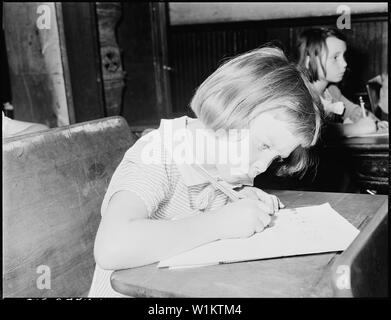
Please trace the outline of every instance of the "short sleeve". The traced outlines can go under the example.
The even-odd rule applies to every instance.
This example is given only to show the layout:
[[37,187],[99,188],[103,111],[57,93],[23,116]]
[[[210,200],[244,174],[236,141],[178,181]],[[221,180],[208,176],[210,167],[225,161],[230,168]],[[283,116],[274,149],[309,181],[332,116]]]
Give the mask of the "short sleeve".
[[342,101],[345,107],[345,111],[343,115],[343,119],[345,119],[349,118],[354,122],[358,121],[362,116],[362,113],[361,108],[359,105],[355,104],[348,99],[343,95],[338,87],[334,85],[332,85],[328,88],[333,98],[333,102],[335,102]]
[[170,180],[169,178],[170,170],[163,154],[158,149],[156,145],[153,148],[159,155],[158,161],[151,163],[142,158],[142,154],[147,146],[150,133],[145,136],[140,138],[125,154],[121,162],[115,171],[112,177],[103,201],[101,208],[101,214],[104,215],[110,200],[115,193],[119,191],[130,191],[136,194],[143,200],[148,211],[149,218],[157,210],[159,206],[166,198],[170,189]]

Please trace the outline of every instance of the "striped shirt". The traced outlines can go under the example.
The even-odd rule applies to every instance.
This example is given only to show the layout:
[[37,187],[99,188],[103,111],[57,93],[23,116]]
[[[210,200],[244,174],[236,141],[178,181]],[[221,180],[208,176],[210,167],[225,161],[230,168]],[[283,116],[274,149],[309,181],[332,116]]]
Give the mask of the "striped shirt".
[[[184,163],[175,163],[170,156],[163,144],[154,144],[151,150],[158,158],[156,163],[146,163],[144,158],[147,144],[151,141],[152,135],[158,132],[163,137],[162,128],[167,124],[172,125],[173,131],[186,128],[188,123],[196,120],[185,116],[170,120],[162,120],[159,129],[153,131],[142,137],[125,153],[124,157],[114,173],[104,198],[101,208],[101,215],[104,215],[111,197],[117,192],[124,190],[133,192],[143,200],[147,209],[150,219],[158,219],[173,220],[189,216],[193,214],[201,214],[206,211],[216,209],[228,203],[228,197],[219,190],[215,190],[210,183],[188,164]],[[110,279],[113,270],[105,270],[96,265],[92,283],[88,297],[125,297],[112,289]]]

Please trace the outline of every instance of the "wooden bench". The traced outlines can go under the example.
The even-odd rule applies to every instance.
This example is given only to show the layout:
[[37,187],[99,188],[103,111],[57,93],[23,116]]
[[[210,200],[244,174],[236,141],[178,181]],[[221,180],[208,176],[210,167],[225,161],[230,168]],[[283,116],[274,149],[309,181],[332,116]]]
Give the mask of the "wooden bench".
[[77,297],[86,296],[90,287],[95,264],[93,256],[93,246],[96,233],[100,220],[100,208],[102,200],[113,173],[126,151],[136,140],[123,117],[110,117],[55,129],[45,132],[16,137],[3,140],[3,297]]

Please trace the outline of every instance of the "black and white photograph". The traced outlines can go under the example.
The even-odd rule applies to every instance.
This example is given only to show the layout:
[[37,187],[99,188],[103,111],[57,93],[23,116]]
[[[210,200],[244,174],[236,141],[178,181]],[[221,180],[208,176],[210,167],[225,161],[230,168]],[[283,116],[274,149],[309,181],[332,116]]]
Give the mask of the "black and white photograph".
[[[268,298],[389,298],[388,196],[389,192],[388,51],[389,4],[385,2],[2,2],[1,59],[2,165],[2,299],[7,300],[117,300],[141,298],[171,298],[166,300],[143,299],[143,318],[203,318],[210,315],[239,319],[248,313],[243,298]],[[217,304],[201,298],[219,299]]]

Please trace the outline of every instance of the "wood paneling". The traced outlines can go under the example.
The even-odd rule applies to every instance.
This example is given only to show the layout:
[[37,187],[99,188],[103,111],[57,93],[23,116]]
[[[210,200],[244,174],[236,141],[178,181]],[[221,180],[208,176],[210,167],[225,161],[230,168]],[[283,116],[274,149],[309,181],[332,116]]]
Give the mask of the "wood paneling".
[[[171,24],[176,25],[196,24],[205,23],[214,23],[242,21],[252,21],[279,19],[295,18],[328,16],[336,14],[341,3],[339,2],[303,2],[299,3],[291,2],[252,2],[254,3],[244,2],[237,3],[229,2],[220,3],[216,2],[169,2],[169,8]],[[376,3],[371,3],[349,2],[348,4],[351,14],[379,12],[387,12],[388,7],[386,2]]]
[[[303,30],[310,27],[326,26],[335,27],[336,16],[330,17],[319,17],[279,20],[240,22],[188,25],[171,25],[168,30],[169,52],[171,72],[172,106],[174,112],[191,114],[187,107],[195,90],[209,74],[213,72],[224,59],[255,48],[271,41],[280,45],[292,60],[295,56],[296,37]],[[387,40],[388,26],[386,12],[377,14],[371,14],[353,15],[351,20],[352,24],[352,30],[343,30],[347,37],[349,50],[348,59],[350,70],[343,83],[345,95],[352,98],[356,92],[365,92],[365,82],[387,68]]]
[[154,122],[158,119],[154,61],[153,50],[150,3],[131,3],[125,2],[122,7],[122,18],[117,28],[118,44],[122,51],[122,57],[123,67],[126,72],[122,114],[131,126],[141,121]]
[[105,116],[102,76],[101,74],[97,24],[96,19],[96,12],[94,3],[78,2],[63,2],[62,5],[63,30],[65,38],[66,49],[67,55],[75,114],[74,114],[76,123],[100,118]]
[[[12,100],[11,91],[9,72],[8,61],[5,43],[4,31],[2,27],[0,33],[0,73],[1,89],[0,94],[1,100],[0,102],[2,106],[4,102],[9,102]],[[0,3],[0,9],[2,13],[3,11],[3,3]],[[1,21],[3,21],[2,19],[1,17]]]
[[152,33],[153,53],[153,59],[155,76],[156,92],[157,105],[156,106],[156,116],[160,118],[165,118],[172,112],[171,105],[171,94],[169,76],[170,69],[168,65],[168,59],[167,28],[167,3],[150,3]]
[[121,2],[97,2],[96,5],[99,34],[99,40],[101,60],[101,69],[103,77],[105,102],[105,107],[107,116],[119,115],[121,111],[123,90],[124,86],[124,72],[122,68],[122,64],[120,54],[120,49],[117,44],[115,30],[122,13]]

